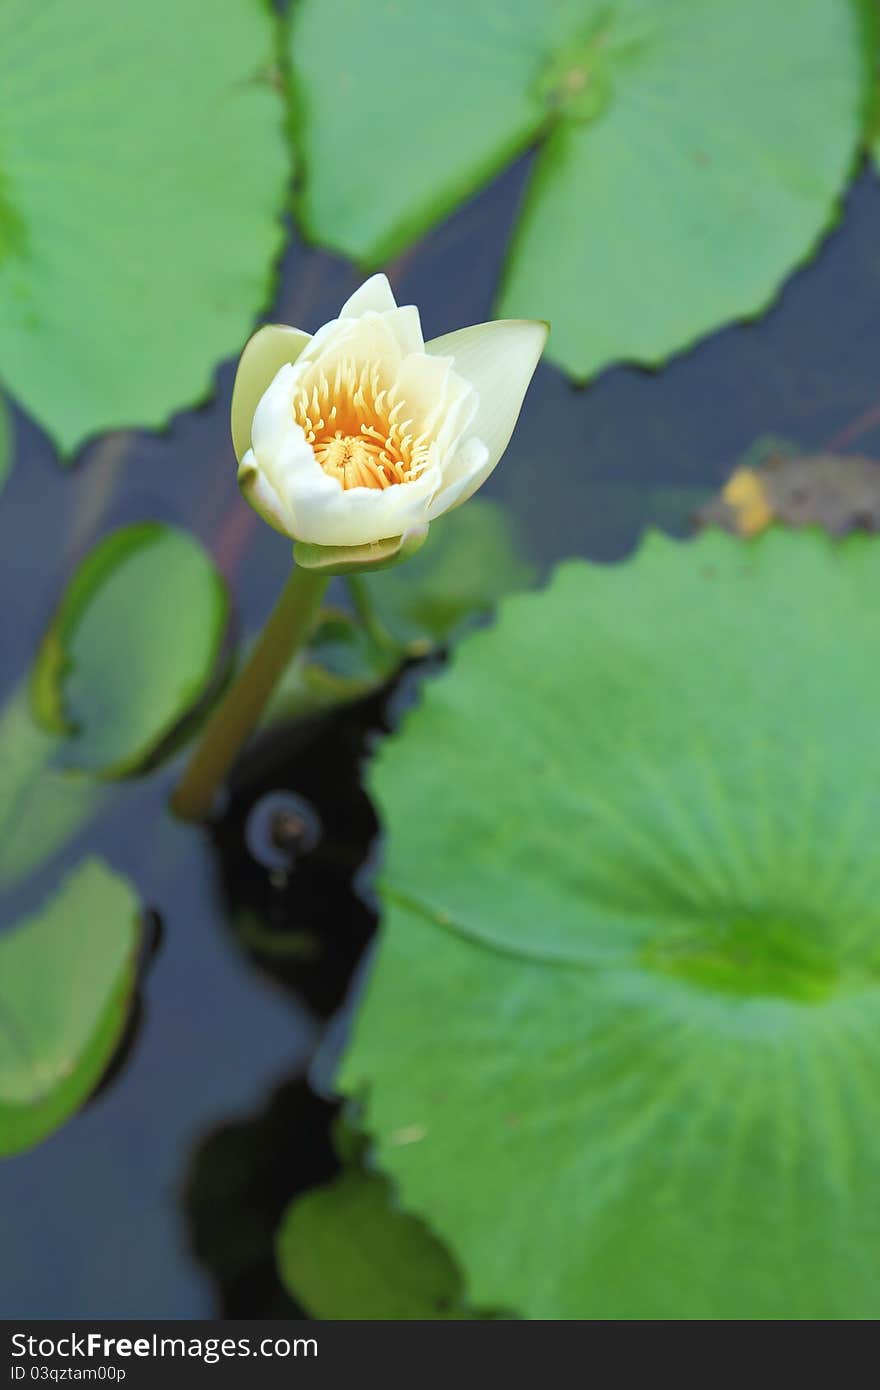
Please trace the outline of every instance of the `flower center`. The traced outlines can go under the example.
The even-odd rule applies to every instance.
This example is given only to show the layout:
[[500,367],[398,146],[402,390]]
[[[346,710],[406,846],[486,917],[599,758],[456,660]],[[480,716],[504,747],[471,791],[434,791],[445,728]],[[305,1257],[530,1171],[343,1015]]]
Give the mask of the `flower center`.
[[294,415],[323,470],[346,489],[360,486],[381,489],[411,481],[421,473],[427,463],[430,444],[430,432],[414,433],[412,418],[403,418],[406,409],[396,383],[388,387],[383,385],[378,365],[358,365],[351,359],[341,358],[329,372],[317,366],[308,372],[292,403]]

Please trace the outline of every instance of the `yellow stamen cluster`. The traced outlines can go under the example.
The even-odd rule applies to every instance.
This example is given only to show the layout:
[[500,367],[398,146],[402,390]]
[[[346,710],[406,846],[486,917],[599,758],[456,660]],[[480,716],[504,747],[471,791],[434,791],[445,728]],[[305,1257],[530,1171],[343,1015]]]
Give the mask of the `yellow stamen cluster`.
[[357,365],[353,359],[341,358],[329,372],[317,366],[310,371],[294,398],[293,412],[324,471],[347,489],[360,486],[380,489],[414,480],[426,465],[430,441],[428,432],[413,433],[413,418],[404,418],[405,406],[396,384],[384,387],[378,365]]

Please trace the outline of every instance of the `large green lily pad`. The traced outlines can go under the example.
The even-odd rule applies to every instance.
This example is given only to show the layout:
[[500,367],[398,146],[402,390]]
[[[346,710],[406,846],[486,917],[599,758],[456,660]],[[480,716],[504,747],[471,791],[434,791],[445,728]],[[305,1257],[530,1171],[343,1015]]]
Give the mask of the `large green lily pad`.
[[880,548],[873,539],[770,532],[748,544],[714,531],[684,545],[651,536],[633,562],[613,568],[563,565],[545,594],[507,599],[494,629],[467,638],[379,757],[371,779],[388,836],[382,893],[387,915],[368,993],[340,1079],[343,1091],[366,1097],[366,1124],[405,1209],[425,1219],[461,1261],[471,1305],[510,1308],[536,1318],[874,1319],[880,1304],[880,918],[880,742],[875,735],[880,669],[876,622]]
[[35,707],[49,728],[71,736],[59,750],[59,761],[76,768],[116,777],[135,770],[152,757],[206,692],[216,674],[228,620],[228,594],[206,551],[187,533],[155,522],[122,527],[108,536],[88,555],[74,575],[40,649],[32,680]]
[[809,254],[832,221],[862,137],[873,50],[860,0],[739,0],[564,0],[550,5],[527,0],[411,0],[405,5],[377,5],[369,0],[303,0],[291,10],[290,52],[296,86],[297,134],[307,170],[299,210],[311,237],[364,263],[375,264],[396,253],[534,142],[541,142],[510,253],[498,311],[553,322],[547,355],[579,380],[622,358],[655,364],[730,319],[756,314],[770,302],[785,276]]
[[107,1064],[123,1029],[136,973],[136,953],[139,937],[137,900],[128,883],[97,859],[85,860],[36,914],[0,933],[0,1156],[35,1145],[68,1118],[88,1096]]
[[207,394],[216,362],[237,349],[269,293],[271,268],[282,241],[281,217],[289,168],[280,94],[273,79],[275,36],[270,7],[252,0],[228,0],[217,10],[198,0],[154,0],[148,5],[121,5],[115,0],[4,0],[0,7],[0,379],[68,454],[95,432],[130,425],[158,426],[177,409]]

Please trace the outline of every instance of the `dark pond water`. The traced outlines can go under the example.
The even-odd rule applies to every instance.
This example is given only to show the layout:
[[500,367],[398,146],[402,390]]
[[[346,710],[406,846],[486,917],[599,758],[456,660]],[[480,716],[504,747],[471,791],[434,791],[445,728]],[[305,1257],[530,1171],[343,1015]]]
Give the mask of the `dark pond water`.
[[[348,977],[374,926],[371,910],[351,885],[375,838],[375,819],[359,784],[359,762],[384,713],[379,699],[253,758],[241,769],[229,814],[214,836],[177,826],[163,813],[170,772],[130,786],[106,817],[0,907],[5,922],[38,901],[86,844],[131,878],[162,920],[161,941],[143,985],[139,1026],[114,1075],[83,1113],[37,1150],[0,1164],[0,1317],[92,1317],[258,1316],[293,1311],[272,1274],[271,1232],[288,1197],[331,1170],[327,1105],[305,1085],[310,1062],[343,997]],[[840,225],[814,262],[794,277],[776,306],[760,323],[719,333],[657,375],[628,369],[611,370],[585,391],[576,391],[551,367],[540,368],[511,448],[488,490],[515,514],[524,551],[542,566],[574,553],[609,562],[627,553],[646,524],[684,533],[691,514],[760,436],[781,436],[807,448],[880,454],[880,181],[865,171],[850,194]],[[18,416],[14,472],[0,499],[0,588],[2,603],[2,695],[19,680],[73,563],[106,531],[124,522],[158,517],[192,529],[206,542],[230,582],[242,627],[255,627],[266,613],[289,565],[288,545],[260,524],[238,496],[227,424],[233,365],[226,363],[210,405],[178,417],[165,435],[114,435],[88,448],[73,471],[62,471],[41,432]],[[400,300],[419,303],[428,336],[488,317],[503,243],[525,180],[515,169],[389,269]],[[325,831],[320,843],[285,882],[274,881],[249,853],[243,832],[249,808],[262,793],[286,787],[314,802]],[[284,261],[273,317],[312,328],[333,314],[359,278],[345,263],[295,244]],[[292,954],[246,947],[236,932],[254,924],[270,935],[296,934]]]

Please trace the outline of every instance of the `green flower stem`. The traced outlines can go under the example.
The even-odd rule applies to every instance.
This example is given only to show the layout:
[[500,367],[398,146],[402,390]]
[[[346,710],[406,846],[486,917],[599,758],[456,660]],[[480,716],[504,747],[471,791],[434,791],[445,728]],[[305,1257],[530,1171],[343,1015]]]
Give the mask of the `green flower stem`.
[[221,702],[211,716],[172,799],[172,807],[180,818],[193,821],[205,819],[210,815],[218,789],[241,748],[255,727],[278,681],[291,660],[308,638],[329,578],[325,575],[295,566],[247,661]]
[[391,652],[398,655],[402,653],[401,644],[397,642],[381,620],[375,608],[362,575],[350,574],[345,577],[356,614],[369,637],[376,647],[383,651]]

